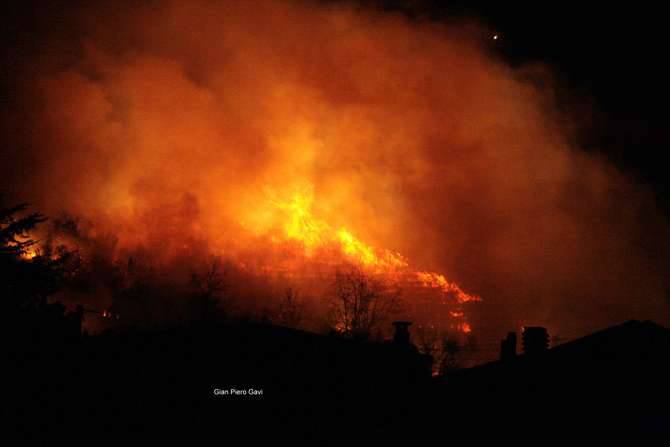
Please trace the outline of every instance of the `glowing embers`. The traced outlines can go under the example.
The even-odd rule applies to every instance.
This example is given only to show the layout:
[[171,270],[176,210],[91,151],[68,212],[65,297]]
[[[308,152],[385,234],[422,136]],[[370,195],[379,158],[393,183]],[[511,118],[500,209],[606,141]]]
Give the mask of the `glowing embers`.
[[462,322],[457,325],[458,330],[466,334],[468,334],[472,332],[472,330],[470,324],[466,322]]
[[114,313],[108,310],[102,310],[99,315],[103,318],[108,319],[120,320],[120,316],[118,313]]
[[39,256],[38,250],[28,249],[21,253],[20,257],[25,260],[31,260]]

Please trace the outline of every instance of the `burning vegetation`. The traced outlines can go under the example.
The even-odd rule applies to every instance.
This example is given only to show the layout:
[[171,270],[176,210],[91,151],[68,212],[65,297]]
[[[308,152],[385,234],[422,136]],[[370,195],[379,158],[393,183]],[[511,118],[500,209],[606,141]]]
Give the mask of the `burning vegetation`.
[[11,196],[27,200],[52,219],[29,235],[39,242],[22,250],[26,263],[52,258],[55,246],[79,262],[56,298],[99,311],[102,321],[86,320],[92,332],[112,324],[156,325],[224,315],[263,319],[314,330],[373,334],[394,313],[426,330],[458,332],[462,338],[483,331],[496,334],[531,320],[561,333],[631,317],[631,308],[642,318],[663,308],[668,285],[659,256],[649,256],[651,234],[668,234],[647,193],[599,158],[576,150],[568,119],[557,110],[551,76],[541,67],[510,68],[493,53],[489,30],[473,23],[438,25],[344,3],[299,1],[209,2],[196,0],[143,6],[135,4],[84,5],[63,19],[68,33],[46,32],[36,51],[17,61],[16,96],[2,114],[3,128],[10,129],[9,158],[23,170],[1,165],[2,186]]

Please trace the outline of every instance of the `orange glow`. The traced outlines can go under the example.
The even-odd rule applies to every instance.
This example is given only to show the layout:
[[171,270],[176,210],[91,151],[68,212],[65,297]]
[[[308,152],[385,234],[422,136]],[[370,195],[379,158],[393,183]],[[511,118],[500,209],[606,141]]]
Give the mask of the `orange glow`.
[[275,202],[278,208],[287,212],[288,217],[287,221],[283,226],[287,238],[299,241],[303,244],[308,251],[332,238],[331,231],[329,227],[323,222],[314,219],[311,213],[311,209],[312,197],[296,193],[289,202]]
[[441,274],[430,272],[417,272],[416,274],[419,280],[424,286],[438,289],[447,294],[453,294],[459,303],[464,303],[474,301],[481,301],[482,299],[478,296],[465,293],[457,284],[450,282]]
[[[84,227],[66,241],[83,257],[101,258],[117,266],[127,266],[130,257],[166,281],[185,283],[190,270],[215,257],[234,267],[230,294],[240,300],[240,311],[276,308],[276,294],[286,286],[308,296],[315,315],[328,312],[325,297],[335,269],[348,263],[393,280],[402,289],[405,318],[453,330],[476,311],[480,294],[487,302],[472,331],[488,331],[487,325],[514,327],[547,312],[571,328],[577,299],[581,320],[602,327],[630,316],[621,303],[630,303],[640,317],[670,314],[665,310],[669,286],[665,257],[649,256],[648,248],[667,240],[668,223],[661,217],[649,192],[602,158],[599,151],[585,153],[572,145],[578,138],[553,76],[543,64],[510,66],[490,48],[506,41],[506,35],[473,22],[409,20],[405,15],[360,6],[359,2],[165,0],[160,2],[70,2],[82,5],[52,12],[60,15],[54,33],[36,33],[34,47],[8,73],[13,98],[0,113],[12,163],[0,163],[2,187],[52,219],[62,215],[81,219]],[[110,290],[87,297],[96,308],[113,308]],[[580,104],[577,119],[587,112]]]
[[312,213],[313,198],[311,194],[295,193],[289,202],[274,201],[273,203],[281,210],[286,212],[286,222],[282,225],[287,239],[297,241],[304,245],[306,256],[311,256],[316,248],[336,244],[349,261],[371,269],[375,272],[391,273],[408,266],[407,261],[400,255],[387,250],[377,250],[361,241],[347,229],[343,227],[336,230],[326,222],[315,218]]
[[36,250],[30,249],[25,251],[19,256],[23,259],[27,260],[31,260],[38,256],[38,251]]
[[[434,186],[455,193],[498,172],[487,169],[468,179],[469,167],[452,164],[444,146],[463,154],[483,137],[471,117],[481,115],[476,109],[482,103],[493,124],[507,113],[518,89],[479,49],[478,41],[448,38],[440,32],[414,30],[412,23],[398,18],[368,21],[367,13],[350,8],[326,9],[294,2],[226,2],[217,7],[195,0],[191,2],[168,2],[168,13],[149,19],[156,11],[128,11],[124,40],[104,34],[110,29],[98,26],[87,32],[80,63],[56,73],[37,73],[34,82],[39,102],[30,108],[31,146],[54,149],[36,176],[46,187],[31,200],[44,214],[74,216],[86,222],[85,241],[68,241],[84,257],[87,250],[100,250],[114,262],[126,266],[129,258],[161,267],[182,262],[176,276],[212,257],[224,259],[261,288],[274,281],[288,282],[310,296],[317,311],[325,311],[325,296],[336,268],[352,264],[400,289],[409,319],[429,321],[445,329],[465,318],[448,312],[480,297],[465,292],[455,280],[478,286],[479,278],[465,276],[449,258],[448,244],[465,240],[464,225],[440,221],[462,201],[429,193]],[[266,307],[274,282],[263,291],[241,286],[233,292],[252,308]],[[535,123],[530,111],[522,103],[513,123]],[[106,40],[136,42],[139,48],[110,48]],[[165,17],[176,18],[163,26],[143,26]],[[535,148],[535,128],[513,134],[528,135]],[[501,88],[513,90],[504,100],[496,99]],[[174,35],[184,36],[183,46],[175,45]],[[447,177],[455,189],[442,188]]]
[[[455,283],[447,280],[443,274],[432,272],[416,271],[412,269],[407,259],[401,255],[386,249],[377,249],[363,242],[350,231],[343,227],[336,229],[327,222],[314,216],[312,208],[314,203],[312,188],[307,188],[306,192],[295,192],[288,201],[275,200],[271,201],[283,214],[284,223],[279,222],[278,226],[283,229],[285,239],[295,241],[301,244],[307,258],[321,257],[321,261],[335,264],[340,256],[372,274],[381,275],[386,279],[402,285],[412,282],[412,278],[416,278],[420,287],[437,291],[447,297],[453,298],[455,303],[462,304],[467,302],[482,301],[479,296],[467,294]],[[464,319],[465,313],[459,309],[449,311],[450,318]],[[469,323],[461,321],[457,326],[459,330],[465,333],[472,332]],[[327,252],[326,247],[336,247],[336,253]],[[274,237],[273,242],[281,244],[282,238]],[[448,301],[440,300],[440,304],[447,305]]]

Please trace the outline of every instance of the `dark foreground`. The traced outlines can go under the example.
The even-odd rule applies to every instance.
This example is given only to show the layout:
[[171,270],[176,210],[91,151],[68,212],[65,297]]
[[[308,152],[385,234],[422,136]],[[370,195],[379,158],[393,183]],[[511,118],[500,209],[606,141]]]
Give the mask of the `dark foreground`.
[[354,439],[378,442],[406,439],[448,439],[452,436],[474,438],[491,435],[513,437],[520,433],[566,434],[586,431],[598,435],[666,433],[670,432],[669,385],[670,340],[667,329],[648,323],[631,322],[552,350],[534,358],[520,358],[463,371],[446,378],[431,378],[428,360],[404,345],[363,343],[260,324],[215,325],[148,331],[128,331],[97,336],[55,336],[25,333],[8,348],[10,376],[6,379],[6,407],[14,428],[25,438],[52,432],[104,435],[111,433],[169,435],[173,432],[218,432],[222,440],[236,433],[248,438],[287,436],[294,440],[322,440],[339,443]]

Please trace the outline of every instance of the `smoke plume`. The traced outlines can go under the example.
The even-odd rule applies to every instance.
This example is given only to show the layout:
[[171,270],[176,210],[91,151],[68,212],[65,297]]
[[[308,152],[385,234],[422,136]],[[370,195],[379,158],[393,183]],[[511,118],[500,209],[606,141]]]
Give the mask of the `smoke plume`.
[[51,217],[65,213],[88,222],[95,237],[110,236],[114,241],[104,255],[120,259],[142,251],[163,266],[182,256],[217,256],[250,268],[294,262],[305,241],[286,240],[286,209],[276,205],[301,197],[312,216],[336,231],[342,227],[370,246],[401,254],[419,270],[438,271],[484,300],[469,310],[474,329],[493,337],[525,324],[546,325],[551,332],[570,336],[630,318],[650,318],[668,324],[667,278],[663,251],[668,228],[655,209],[651,194],[599,157],[578,150],[569,117],[557,110],[550,72],[539,68],[512,68],[494,54],[488,29],[473,23],[443,25],[347,4],[300,1],[212,2],[193,0],[86,5],[56,14],[36,40],[32,50],[16,60],[13,100],[1,112],[7,140],[1,171],[3,188]]

